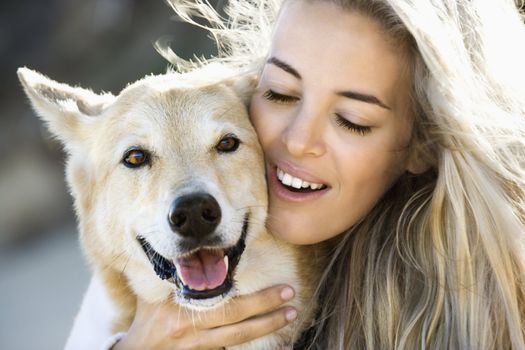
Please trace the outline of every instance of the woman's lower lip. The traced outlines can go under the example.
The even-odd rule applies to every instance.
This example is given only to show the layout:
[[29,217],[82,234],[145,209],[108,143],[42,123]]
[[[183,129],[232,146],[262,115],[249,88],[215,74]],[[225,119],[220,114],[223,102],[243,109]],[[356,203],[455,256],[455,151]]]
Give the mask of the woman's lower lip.
[[272,167],[268,174],[268,181],[270,192],[272,192],[278,197],[283,200],[289,201],[298,202],[306,201],[316,199],[326,194],[329,190],[329,188],[322,189],[309,192],[297,192],[291,191],[278,180],[275,167]]

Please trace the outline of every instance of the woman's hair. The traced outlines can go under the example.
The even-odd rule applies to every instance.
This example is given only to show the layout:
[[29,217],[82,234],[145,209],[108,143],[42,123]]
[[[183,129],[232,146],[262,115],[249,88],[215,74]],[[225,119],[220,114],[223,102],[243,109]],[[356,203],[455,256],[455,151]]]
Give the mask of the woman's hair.
[[[325,243],[333,252],[317,293],[320,308],[312,349],[410,349],[419,348],[442,349],[525,349],[525,27],[513,0],[485,1],[451,0],[283,0],[288,1],[326,1],[370,17],[380,23],[386,37],[404,49],[413,81],[414,125],[410,153],[430,166],[424,174],[404,174],[369,213],[345,233]],[[185,20],[207,28],[218,43],[219,55],[212,59],[249,71],[259,70],[268,52],[273,25],[282,2],[275,0],[230,0],[222,17],[204,0],[172,0],[173,9]],[[163,53],[182,69],[190,69],[207,61],[188,64],[164,48]]]

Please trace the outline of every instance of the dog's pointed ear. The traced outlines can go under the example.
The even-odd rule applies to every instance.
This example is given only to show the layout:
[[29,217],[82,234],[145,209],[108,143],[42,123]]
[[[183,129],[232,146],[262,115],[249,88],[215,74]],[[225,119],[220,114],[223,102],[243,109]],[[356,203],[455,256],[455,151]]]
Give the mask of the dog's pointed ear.
[[240,76],[227,81],[227,85],[231,87],[238,97],[239,96],[246,106],[249,106],[250,101],[253,94],[257,85],[257,76],[254,74],[244,74]]
[[100,95],[96,94],[91,91],[78,87],[74,87],[54,81],[41,74],[26,68],[19,68],[17,72],[24,89],[35,111],[46,123],[53,134],[67,144],[76,141],[80,141],[86,133],[83,129],[87,124],[91,124],[94,118],[99,115],[114,101],[115,97],[110,94],[104,94]]

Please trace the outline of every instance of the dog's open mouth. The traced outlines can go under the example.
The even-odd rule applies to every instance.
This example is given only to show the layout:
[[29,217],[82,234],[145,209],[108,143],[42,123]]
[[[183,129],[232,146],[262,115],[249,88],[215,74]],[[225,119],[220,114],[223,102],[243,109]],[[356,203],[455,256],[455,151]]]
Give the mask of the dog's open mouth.
[[156,273],[160,278],[174,283],[183,297],[189,299],[208,299],[227,294],[233,288],[233,279],[234,273],[245,247],[245,242],[248,229],[249,217],[249,213],[247,213],[244,218],[240,240],[234,246],[226,248],[216,247],[205,247],[197,249],[171,260],[165,258],[157,252],[153,248],[144,237],[138,236],[137,238],[148,258],[152,264]]

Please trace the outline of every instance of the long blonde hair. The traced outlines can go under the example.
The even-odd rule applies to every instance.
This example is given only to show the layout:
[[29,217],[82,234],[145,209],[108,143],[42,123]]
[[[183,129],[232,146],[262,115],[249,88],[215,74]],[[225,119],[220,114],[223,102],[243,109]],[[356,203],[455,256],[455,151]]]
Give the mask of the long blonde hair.
[[[413,79],[415,125],[411,143],[412,153],[430,165],[430,170],[420,175],[404,174],[369,214],[345,233],[324,244],[334,250],[317,293],[320,309],[311,349],[410,349],[419,348],[442,349],[525,349],[525,27],[513,1],[421,0],[283,0],[288,1],[331,1],[350,11],[357,11],[380,22],[387,37],[399,43],[406,50]],[[224,19],[204,0],[171,0],[174,9],[184,20],[208,28],[218,44],[220,54],[212,59],[246,70],[258,71],[268,52],[273,25],[281,5],[279,0],[229,0]],[[167,48],[158,48],[182,70],[207,62],[185,63]]]

